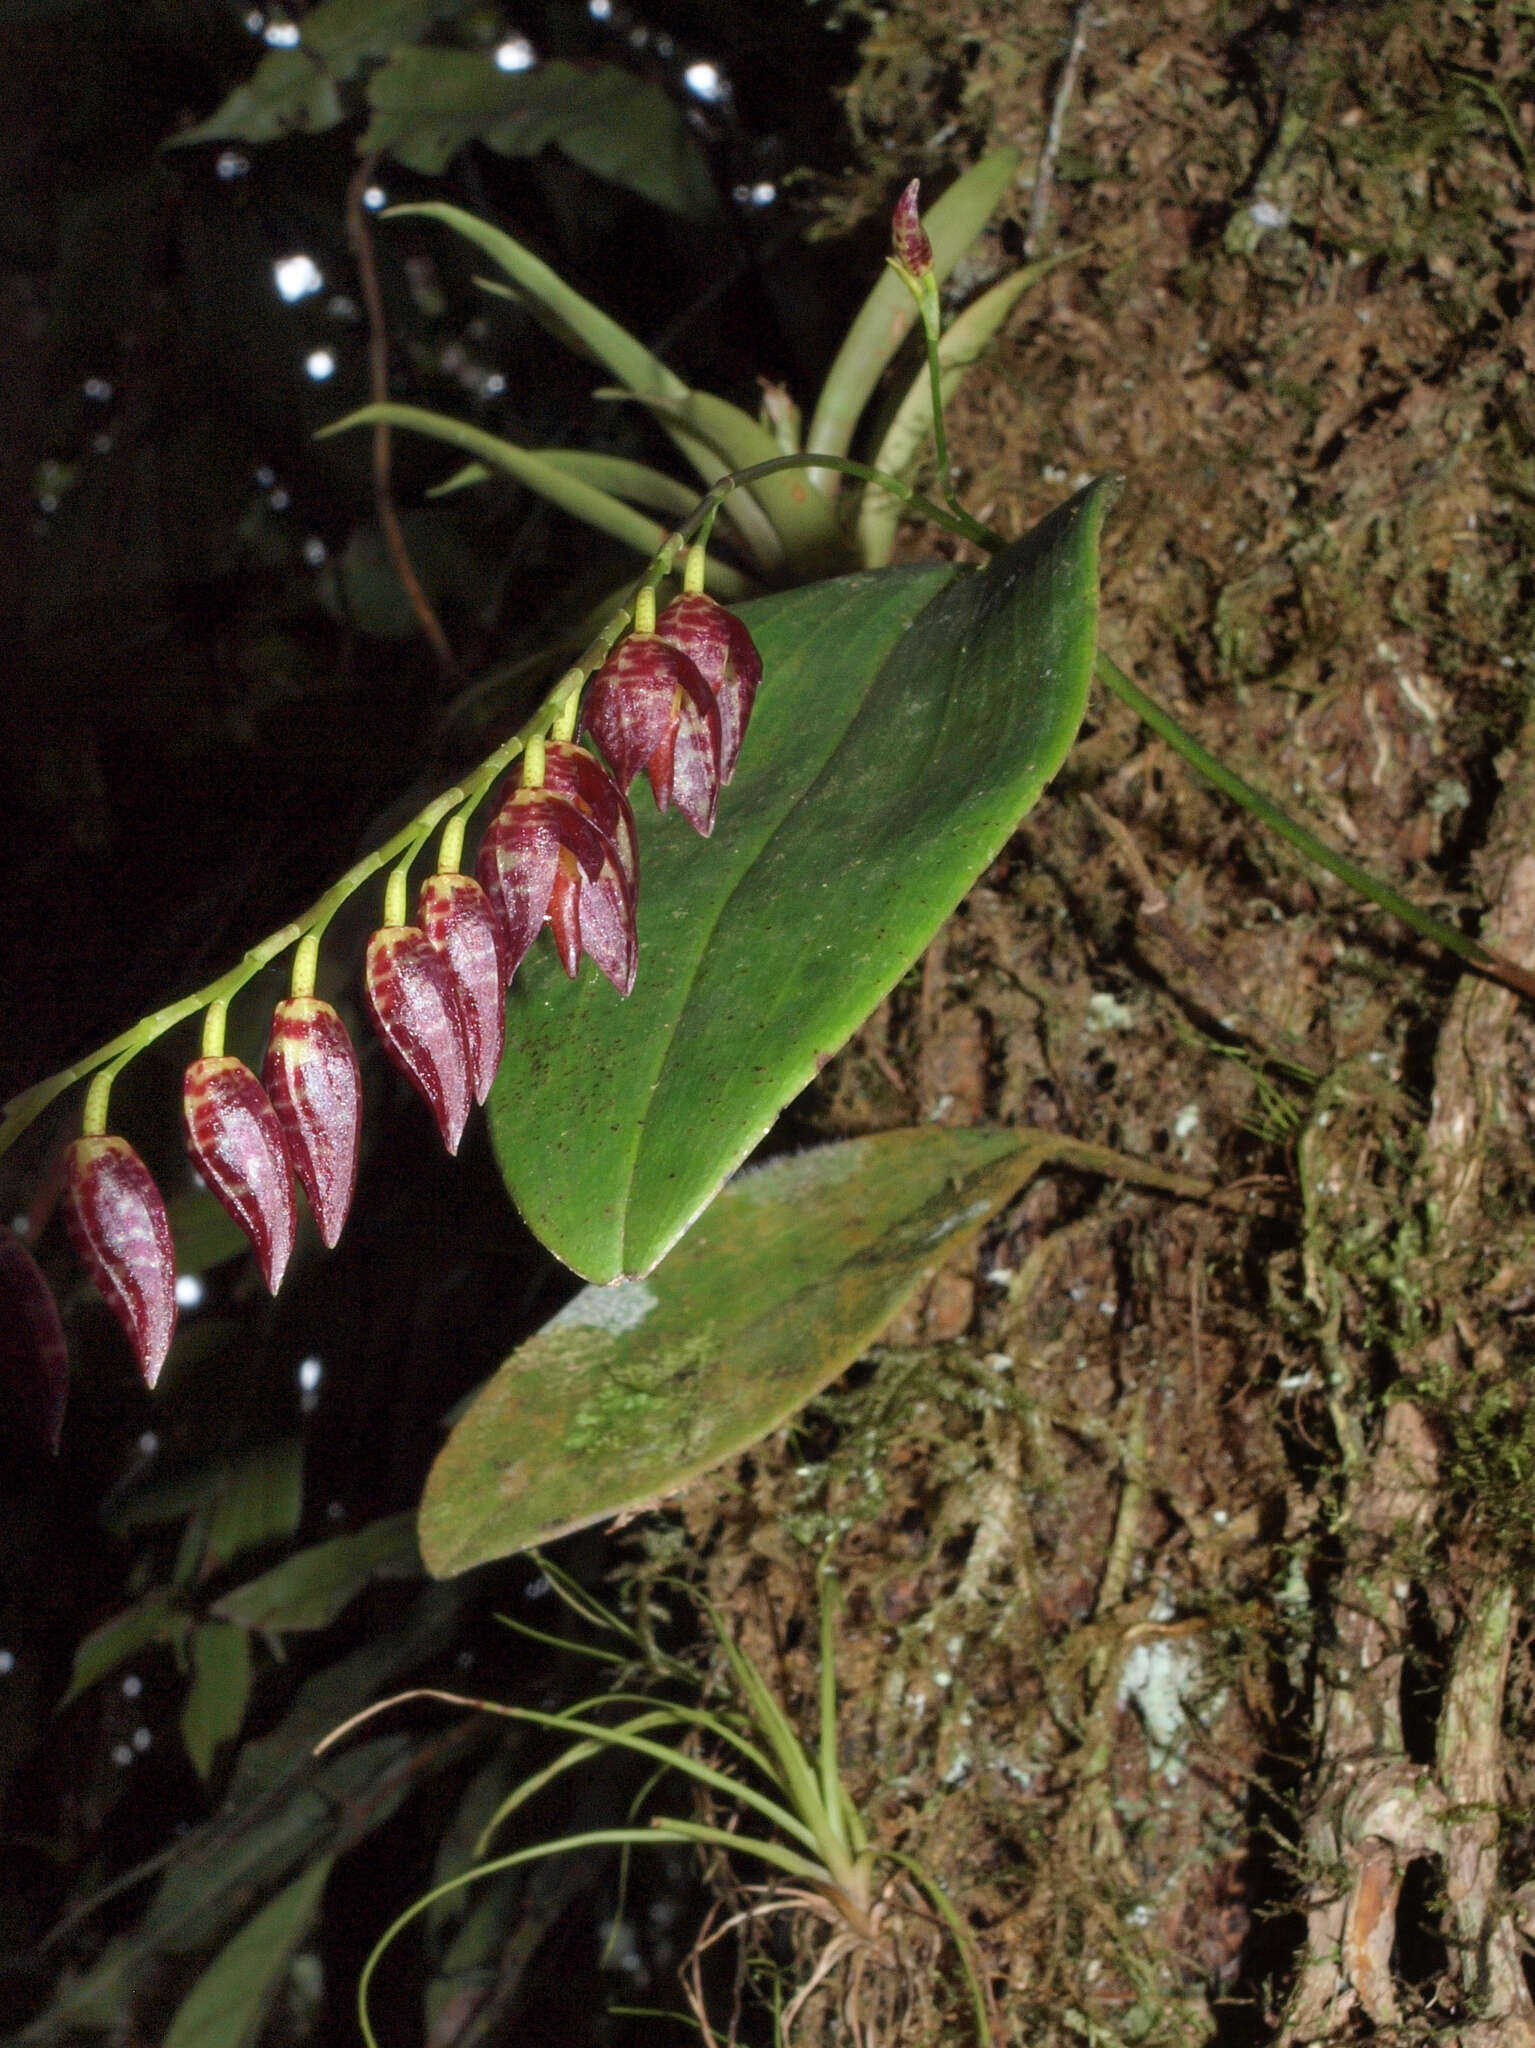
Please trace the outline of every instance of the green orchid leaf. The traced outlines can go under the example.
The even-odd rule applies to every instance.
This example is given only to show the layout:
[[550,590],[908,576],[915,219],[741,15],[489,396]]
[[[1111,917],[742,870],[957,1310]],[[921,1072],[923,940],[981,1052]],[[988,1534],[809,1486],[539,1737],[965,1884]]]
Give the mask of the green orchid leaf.
[[192,1626],[192,1617],[176,1603],[170,1588],[157,1588],[132,1606],[105,1621],[77,1644],[69,1686],[59,1703],[60,1710],[124,1662],[150,1647],[167,1644],[179,1653]]
[[[647,1279],[585,1289],[502,1365],[454,1427],[428,1478],[418,1521],[422,1555],[433,1574],[444,1578],[546,1541],[583,1524],[654,1500],[778,1428],[857,1357],[917,1288],[966,1245],[1044,1163],[1057,1163],[1195,1198],[1209,1188],[1098,1146],[1039,1132],[925,1127],[833,1144],[749,1170],[732,1182],[682,1242]],[[759,1725],[787,1770],[780,1711],[770,1698],[753,1705]]]
[[233,90],[208,119],[168,139],[165,147],[180,147],[214,141],[237,140],[258,145],[294,134],[319,133],[339,124],[345,118],[334,74],[303,47],[267,51],[249,79]]
[[[380,218],[420,217],[434,219],[454,230],[489,256],[511,282],[516,297],[551,328],[564,344],[602,364],[630,391],[685,399],[690,388],[640,341],[559,277],[558,273],[504,231],[446,202],[428,201],[389,208]],[[711,484],[722,471],[704,451],[698,450],[700,471]]]
[[[943,334],[939,343],[942,400],[945,412],[971,369],[1024,293],[1057,266],[1083,253],[1072,249],[1027,266],[998,283],[961,312]],[[872,458],[872,466],[904,480],[934,433],[930,373],[924,360],[900,400]],[[902,507],[896,496],[870,483],[860,498],[857,525],[859,559],[867,567],[882,566],[890,561]]]
[[179,1718],[183,1742],[190,1760],[204,1782],[210,1778],[219,1745],[237,1735],[243,1722],[252,1682],[250,1635],[242,1628],[217,1620],[199,1626],[192,1637],[190,1651],[192,1678]]
[[[646,464],[626,458],[579,450],[546,448],[534,452],[546,464],[624,501],[664,514],[676,522],[686,518],[698,502],[699,493],[690,486]],[[425,494],[430,498],[440,497],[489,479],[493,472],[482,462],[471,462]]]
[[[916,304],[905,282],[887,269],[856,316],[825,380],[805,441],[807,451],[847,455],[863,409],[916,321]],[[1011,186],[1021,160],[1016,149],[1007,148],[989,155],[970,168],[921,217],[933,250],[934,272],[940,284],[947,278]],[[811,470],[809,475],[828,497],[835,498],[841,479],[836,472]]]
[[268,2012],[285,1982],[293,1955],[313,1923],[334,1859],[323,1855],[254,1914],[200,1975],[172,2020],[163,2048],[249,2048],[259,2035]]
[[360,153],[388,151],[409,168],[436,177],[468,142],[479,141],[502,155],[531,158],[552,144],[595,175],[634,192],[671,212],[701,221],[718,213],[718,201],[710,171],[678,105],[658,86],[612,64],[580,66],[556,59],[513,74],[500,70],[487,54],[448,47],[397,47],[367,85],[372,119],[358,146]]
[[[661,526],[570,469],[549,463],[542,454],[524,449],[451,416],[392,402],[365,406],[320,430],[323,437],[356,427],[381,423],[417,431],[455,447],[510,477],[578,519],[649,556],[657,551],[667,535]],[[706,587],[723,601],[734,602],[752,587],[745,577],[728,565],[711,558]]]
[[681,1236],[794,1096],[907,969],[1060,767],[1083,715],[1096,635],[1097,539],[1111,490],[1100,482],[1079,495],[976,574],[931,565],[861,574],[756,602],[742,612],[762,651],[766,673],[735,779],[723,796],[714,838],[701,843],[675,815],[659,820],[641,803],[640,978],[622,1004],[588,965],[572,985],[542,943],[523,963],[508,998],[506,1055],[488,1106],[493,1140],[506,1186],[536,1234],[583,1276],[598,1283],[648,1271]]
[[432,1573],[444,1578],[657,1496],[756,1441],[791,1415],[858,1355],[909,1294],[1006,1202],[1049,1149],[1049,1139],[931,1127],[836,1144],[741,1175],[650,1279],[584,1291],[504,1364],[451,1434],[428,1479],[418,1524],[423,1555]]
[[266,1573],[220,1597],[211,1611],[226,1621],[271,1634],[325,1629],[361,1590],[376,1579],[417,1579],[421,1568],[410,1514],[380,1519],[360,1529],[301,1550]]

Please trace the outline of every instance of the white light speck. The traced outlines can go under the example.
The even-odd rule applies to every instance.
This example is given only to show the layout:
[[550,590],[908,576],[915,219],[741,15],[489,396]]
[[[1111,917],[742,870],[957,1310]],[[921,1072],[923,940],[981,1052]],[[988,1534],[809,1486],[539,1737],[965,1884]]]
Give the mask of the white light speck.
[[520,35],[509,38],[497,47],[494,54],[494,61],[499,70],[510,74],[531,69],[537,62],[536,52],[527,38]]
[[749,191],[750,203],[756,207],[764,207],[773,203],[777,195],[776,185],[770,181],[763,180],[753,184]]
[[551,1584],[547,1577],[541,1574],[531,1580],[524,1590],[524,1597],[532,1602],[546,1597],[551,1592]]
[[588,0],[588,13],[594,20],[603,21],[610,20],[612,13],[612,7],[611,0]]
[[152,1732],[147,1726],[141,1725],[134,1730],[131,1739],[133,1749],[140,1754],[147,1752],[152,1744]]
[[137,1673],[128,1673],[121,1682],[121,1690],[124,1696],[129,1699],[135,1699],[141,1695],[143,1688],[142,1678]]
[[303,561],[310,567],[317,568],[323,565],[328,557],[328,550],[323,540],[317,536],[310,536],[303,544],[302,551]]
[[110,433],[102,433],[93,437],[91,444],[93,452],[99,455],[109,454],[114,444],[113,437]]
[[103,403],[110,401],[114,392],[114,387],[108,380],[94,376],[85,380],[82,388],[85,396],[92,401]]
[[1289,225],[1290,215],[1288,210],[1266,198],[1260,198],[1252,202],[1248,210],[1251,223],[1261,231],[1280,229]]
[[175,1285],[175,1298],[178,1308],[189,1310],[197,1308],[203,1302],[206,1292],[204,1283],[200,1276],[191,1273],[178,1275]]
[[506,390],[506,380],[504,374],[497,372],[491,372],[485,377],[482,388],[484,394],[488,396],[499,396]]
[[314,381],[326,381],[334,374],[336,367],[336,358],[329,349],[318,349],[311,352],[305,359],[306,374]]
[[252,9],[245,15],[245,23],[248,30],[254,34],[261,34],[265,27],[265,16],[260,10]]
[[728,82],[713,63],[700,60],[688,65],[683,73],[685,86],[696,98],[711,104],[720,102],[728,97],[730,89]]
[[110,1750],[110,1760],[116,1767],[125,1768],[130,1767],[134,1760],[134,1752],[128,1743],[118,1743]]
[[654,43],[655,55],[664,61],[669,61],[675,54],[676,47],[674,39],[670,35],[663,32],[656,35]]
[[285,511],[291,503],[290,495],[286,489],[279,487],[270,492],[268,502],[272,510],[279,512]]
[[328,300],[326,310],[330,317],[350,323],[355,322],[360,318],[359,308],[354,300],[343,294],[336,294]]
[[233,150],[225,150],[220,153],[215,162],[216,175],[222,180],[231,181],[248,173],[250,169],[250,160],[240,152]]
[[323,274],[311,256],[305,253],[298,253],[277,260],[273,266],[273,273],[279,295],[288,303],[296,302],[322,289],[324,285]]
[[300,1389],[307,1392],[317,1389],[324,1375],[323,1363],[318,1356],[309,1356],[302,1360],[297,1367],[297,1379]]
[[475,1653],[469,1649],[464,1649],[458,1652],[455,1662],[458,1669],[467,1672],[474,1667],[476,1660]]
[[345,1515],[344,1504],[338,1500],[328,1502],[325,1510],[327,1521],[338,1522],[344,1519]]
[[272,487],[276,480],[275,471],[268,466],[263,465],[254,472],[254,480],[258,487],[264,490]]
[[22,1238],[27,1237],[30,1233],[31,1224],[29,1216],[24,1213],[19,1213],[12,1218],[10,1228],[15,1235]]
[[3,1648],[0,1652],[0,1676],[8,1675],[14,1669],[16,1660],[13,1651]]
[[369,211],[377,211],[383,208],[387,202],[387,194],[383,188],[375,184],[367,186],[363,194],[363,204]]
[[273,21],[266,26],[263,32],[263,38],[269,47],[283,49],[296,47],[300,40],[300,31],[296,24],[286,21]]
[[40,495],[38,501],[40,510],[45,514],[50,514],[57,510],[59,500],[57,494],[51,492],[47,492]]
[[152,1430],[146,1430],[138,1437],[136,1448],[143,1457],[152,1457],[158,1451],[159,1445],[158,1434]]

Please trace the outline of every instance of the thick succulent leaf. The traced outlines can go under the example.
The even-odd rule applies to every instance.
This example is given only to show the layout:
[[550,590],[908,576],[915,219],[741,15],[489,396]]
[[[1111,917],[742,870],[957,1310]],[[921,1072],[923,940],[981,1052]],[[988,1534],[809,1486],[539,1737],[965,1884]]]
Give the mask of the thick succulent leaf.
[[742,611],[764,657],[764,679],[739,765],[710,842],[695,841],[680,821],[641,816],[640,972],[634,994],[620,1006],[590,972],[566,985],[548,948],[536,946],[511,987],[505,1060],[488,1107],[505,1183],[531,1226],[560,1257],[594,1282],[648,1271],[679,1238],[777,1116],[912,963],[1060,766],[1083,715],[1095,644],[1097,539],[1109,492],[1101,483],[1078,495],[978,574],[933,565],[862,574],[752,604]]
[[551,144],[595,175],[626,188],[668,210],[693,219],[708,219],[719,210],[712,175],[678,105],[657,85],[609,63],[582,67],[556,59],[514,74],[499,70],[486,54],[444,47],[398,47],[368,82],[371,123],[358,145],[360,152],[388,151],[412,170],[439,176],[459,149],[476,140],[507,156],[533,157]]
[[421,1552],[431,1572],[444,1577],[547,1540],[575,1526],[659,1496],[773,1430],[855,1358],[906,1298],[1007,1201],[1052,1149],[1049,1138],[929,1127],[847,1142],[772,1163],[738,1178],[650,1279],[585,1290],[504,1364],[455,1428],[429,1476],[420,1514]]
[[207,1966],[181,2004],[165,2038],[164,2048],[250,2048],[287,1976],[292,1957],[312,1924],[334,1860],[322,1855],[262,1907]]
[[[824,383],[805,442],[807,451],[846,455],[862,411],[916,320],[916,305],[909,288],[889,270],[873,288],[853,322]],[[1011,146],[983,158],[962,175],[921,217],[932,246],[934,275],[942,284],[1011,186],[1021,158]],[[841,480],[835,472],[811,471],[811,478],[834,498]]]

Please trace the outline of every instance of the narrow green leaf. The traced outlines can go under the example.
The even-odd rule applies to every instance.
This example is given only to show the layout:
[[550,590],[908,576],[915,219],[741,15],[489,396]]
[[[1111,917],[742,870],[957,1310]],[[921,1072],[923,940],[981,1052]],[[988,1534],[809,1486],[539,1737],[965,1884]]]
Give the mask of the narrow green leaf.
[[181,1711],[180,1726],[186,1752],[201,1778],[208,1780],[219,1745],[239,1734],[248,1702],[252,1677],[251,1643],[245,1629],[215,1620],[199,1626],[191,1637],[191,1682]]
[[209,1964],[180,2006],[165,2037],[164,2048],[249,2048],[260,2033],[270,2007],[285,1978],[291,1959],[313,1922],[334,1859],[322,1856],[259,1910]]
[[578,66],[555,58],[516,74],[499,70],[487,53],[441,47],[398,47],[368,82],[371,123],[358,145],[360,153],[388,151],[409,168],[436,177],[467,142],[479,141],[503,155],[530,158],[552,145],[596,175],[687,218],[706,220],[719,211],[710,171],[680,109],[661,87],[612,64]]
[[850,1362],[912,1292],[1004,1203],[1050,1150],[1049,1139],[931,1127],[855,1141],[779,1161],[736,1179],[654,1275],[609,1289],[588,1288],[505,1362],[451,1434],[428,1477],[419,1523],[423,1557],[434,1574],[446,1577],[659,1495],[744,1448],[781,1423]]
[[175,1602],[168,1588],[158,1588],[130,1607],[98,1626],[77,1644],[69,1686],[59,1704],[61,1709],[121,1664],[148,1647],[164,1644],[179,1650],[192,1626],[191,1616]]
[[[800,582],[836,574],[852,565],[852,556],[827,497],[810,479],[809,470],[792,470],[759,480],[748,488],[770,523],[778,547],[778,563],[789,580]],[[781,452],[774,435],[743,410],[707,392],[691,391],[683,399],[666,394],[638,392],[628,394],[677,429],[683,430],[717,455],[724,471],[742,469],[773,460]]]
[[191,1188],[173,1197],[168,1206],[168,1218],[175,1248],[177,1273],[197,1275],[250,1251],[250,1240],[207,1189]]
[[[613,496],[681,521],[693,510],[700,494],[688,485],[639,461],[580,450],[546,449],[534,451],[543,462]],[[472,461],[426,494],[436,498],[488,479],[493,474],[486,464]]]
[[543,944],[524,961],[508,998],[506,1056],[489,1104],[493,1142],[509,1190],[533,1229],[566,1262],[595,1282],[647,1271],[682,1234],[765,1131],[915,959],[1060,766],[1083,714],[1095,640],[1097,539],[1109,494],[1101,483],[1080,494],[978,574],[931,566],[861,574],[745,607],[766,671],[736,777],[722,798],[714,838],[700,842],[676,816],[659,821],[641,802],[640,978],[623,1004],[588,967],[572,985]]
[[[939,342],[942,400],[946,408],[1022,294],[1060,264],[1082,253],[1074,249],[1031,264],[999,282],[965,309],[944,332]],[[930,374],[925,359],[900,401],[872,459],[872,467],[905,479],[933,432]],[[883,566],[890,560],[902,506],[897,498],[872,483],[866,486],[860,500],[857,526],[859,559],[865,567]]]
[[[854,320],[823,385],[804,444],[808,451],[847,455],[859,418],[885,370],[912,329],[917,310],[909,289],[893,272],[885,272]],[[921,217],[933,249],[934,271],[940,283],[948,276],[1011,186],[1021,158],[1016,149],[1007,148],[987,156],[964,173]],[[812,471],[811,479],[834,500],[842,481],[835,471]]]
[[323,1629],[373,1579],[408,1579],[420,1576],[421,1566],[414,1531],[414,1517],[408,1513],[379,1520],[358,1530],[302,1550],[264,1574],[220,1597],[211,1612],[240,1627],[275,1634]]
[[[541,454],[526,450],[454,417],[403,404],[387,403],[367,406],[321,429],[322,436],[380,422],[417,431],[458,448],[507,475],[585,523],[616,538],[647,557],[656,553],[665,537],[665,529],[575,473],[547,462]],[[745,576],[714,558],[710,566],[709,588],[723,601],[735,602],[751,587]]]
[[[441,202],[423,202],[389,209],[384,218],[413,215],[435,219],[465,237],[492,259],[516,287],[516,294],[565,344],[604,365],[632,395],[684,401],[690,397],[689,387],[639,340],[562,280],[558,274],[512,237],[463,210]],[[666,423],[672,440],[710,486],[729,468],[706,444],[673,423]]]

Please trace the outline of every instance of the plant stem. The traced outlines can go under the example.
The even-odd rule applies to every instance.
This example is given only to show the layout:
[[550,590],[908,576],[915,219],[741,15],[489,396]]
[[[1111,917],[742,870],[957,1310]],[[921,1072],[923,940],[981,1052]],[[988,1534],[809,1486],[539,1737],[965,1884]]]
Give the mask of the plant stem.
[[1391,887],[1337,853],[1258,790],[1205,750],[1162,706],[1144,692],[1101,650],[1095,663],[1099,679],[1205,779],[1259,819],[1278,836],[1355,891],[1487,976],[1531,1000],[1535,1000],[1535,974],[1410,902]]

